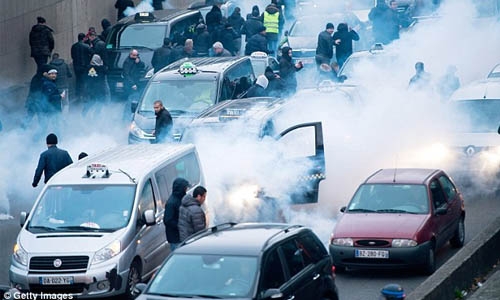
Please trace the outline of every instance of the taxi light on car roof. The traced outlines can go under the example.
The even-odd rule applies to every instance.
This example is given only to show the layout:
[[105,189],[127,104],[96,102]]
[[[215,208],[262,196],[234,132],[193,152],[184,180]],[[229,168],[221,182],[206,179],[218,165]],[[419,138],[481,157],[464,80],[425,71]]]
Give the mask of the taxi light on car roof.
[[106,165],[98,163],[92,163],[87,166],[86,177],[93,177],[93,178],[97,177],[97,175],[102,178],[106,178],[110,176],[109,170]]
[[246,109],[239,109],[233,108],[235,109],[223,109],[219,114],[219,121],[223,122],[226,121],[234,120],[240,118],[246,111]]
[[185,76],[192,75],[196,74],[198,71],[197,67],[191,62],[184,62],[179,68],[179,73]]
[[151,22],[155,20],[155,16],[150,12],[139,12],[135,14],[134,19],[137,22]]
[[251,58],[266,58],[269,56],[264,52],[261,51],[257,51],[250,54]]
[[376,43],[369,49],[370,53],[373,53],[380,52],[384,50],[383,44],[381,43]]

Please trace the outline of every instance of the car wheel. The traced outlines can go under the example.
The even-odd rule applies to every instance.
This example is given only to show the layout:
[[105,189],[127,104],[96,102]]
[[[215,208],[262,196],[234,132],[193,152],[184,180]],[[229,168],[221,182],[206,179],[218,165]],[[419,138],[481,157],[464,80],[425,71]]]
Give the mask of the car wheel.
[[453,237],[451,238],[450,243],[453,247],[458,248],[462,247],[464,245],[465,239],[465,230],[464,219],[465,218],[461,217],[456,229]]
[[425,274],[430,275],[434,273],[436,269],[435,254],[435,252],[434,245],[431,245],[428,251],[427,258],[427,260],[424,266],[423,265],[423,270]]
[[129,271],[127,279],[127,284],[125,292],[126,299],[133,299],[135,298],[133,294],[133,292],[136,286],[136,284],[141,282],[141,277],[139,265],[135,260],[131,265]]

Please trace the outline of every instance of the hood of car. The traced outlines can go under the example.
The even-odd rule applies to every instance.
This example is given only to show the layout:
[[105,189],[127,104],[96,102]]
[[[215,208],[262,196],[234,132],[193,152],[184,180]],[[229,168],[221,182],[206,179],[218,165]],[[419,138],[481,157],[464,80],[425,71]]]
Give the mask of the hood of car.
[[337,223],[334,232],[334,237],[337,238],[341,237],[360,238],[412,238],[428,217],[428,215],[416,214],[377,213],[344,213]]

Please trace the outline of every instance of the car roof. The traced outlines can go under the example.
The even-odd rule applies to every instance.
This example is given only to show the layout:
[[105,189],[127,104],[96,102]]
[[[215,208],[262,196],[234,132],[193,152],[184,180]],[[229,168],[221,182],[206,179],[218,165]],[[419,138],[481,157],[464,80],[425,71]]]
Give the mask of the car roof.
[[193,13],[198,13],[198,10],[175,9],[164,9],[162,10],[154,11],[152,14],[154,15],[154,19],[150,21],[143,21],[143,22],[135,20],[135,14],[126,17],[119,20],[116,24],[120,25],[141,24],[146,24],[171,21],[171,20],[183,15]]
[[491,78],[475,81],[468,84],[460,88],[454,92],[450,98],[451,101],[473,100],[496,99],[500,99],[500,77],[496,78]]
[[207,254],[230,255],[257,256],[264,250],[273,245],[277,242],[297,233],[310,230],[299,225],[295,225],[276,223],[225,223],[202,231],[184,241],[182,247],[177,248],[175,253],[180,254]]
[[442,170],[436,169],[410,168],[398,168],[396,169],[381,169],[376,172],[366,179],[365,184],[385,184],[389,183],[394,184],[424,184],[430,177]]
[[174,74],[179,74],[178,70],[183,63],[189,62],[193,63],[196,67],[201,73],[205,72],[210,73],[220,73],[222,72],[236,63],[251,59],[245,56],[243,57],[210,57],[188,58],[181,59],[176,61],[165,67],[156,73],[153,78],[156,80],[161,80],[173,75]]
[[[189,151],[194,151],[194,145],[190,144],[153,144],[139,144],[135,145],[123,145],[109,149],[75,162],[57,173],[50,179],[49,184],[134,184],[129,177],[139,180],[146,175],[153,169],[157,167],[170,158],[173,158]],[[94,163],[106,165],[112,175],[107,178],[87,178],[85,175],[87,170],[87,166]],[[120,170],[126,172],[130,177],[119,171]]]

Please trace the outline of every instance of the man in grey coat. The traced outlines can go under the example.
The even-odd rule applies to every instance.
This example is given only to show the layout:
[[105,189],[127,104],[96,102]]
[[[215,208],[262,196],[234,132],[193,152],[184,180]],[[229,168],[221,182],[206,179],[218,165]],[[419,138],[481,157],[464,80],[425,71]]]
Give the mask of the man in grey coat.
[[203,186],[199,186],[194,189],[192,196],[188,194],[183,197],[179,211],[179,218],[178,225],[180,240],[183,241],[187,239],[191,235],[206,228],[206,219],[205,214],[201,206],[205,202],[207,190]]

